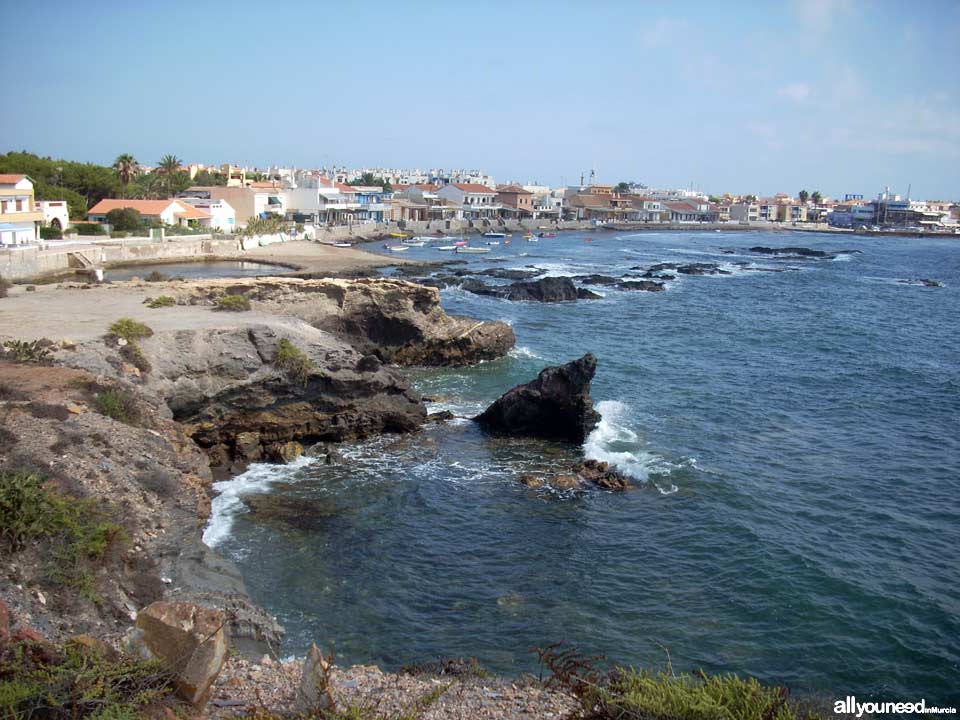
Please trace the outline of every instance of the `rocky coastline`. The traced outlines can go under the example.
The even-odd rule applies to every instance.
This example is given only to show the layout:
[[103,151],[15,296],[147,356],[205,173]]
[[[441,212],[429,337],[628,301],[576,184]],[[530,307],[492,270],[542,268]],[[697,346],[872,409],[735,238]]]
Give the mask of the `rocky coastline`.
[[[0,603],[9,631],[0,640],[0,655],[27,637],[52,647],[86,637],[161,659],[168,645],[183,650],[185,639],[163,634],[198,622],[193,637],[217,624],[238,656],[227,659],[219,650],[181,670],[176,687],[190,687],[184,698],[201,710],[215,691],[210,685],[227,663],[221,682],[255,686],[253,675],[293,673],[290,667],[269,660],[280,654],[284,631],[269,614],[250,601],[238,569],[204,545],[201,534],[210,512],[213,480],[242,472],[250,462],[290,462],[304,453],[337,455],[330,443],[388,433],[414,433],[428,421],[425,403],[403,376],[402,366],[459,366],[499,357],[514,345],[509,325],[446,315],[440,306],[438,290],[399,280],[263,278],[149,284],[149,296],[170,298],[160,310],[145,310],[124,321],[147,329],[130,338],[102,323],[98,332],[81,331],[72,338],[55,336],[10,347],[32,347],[37,357],[18,356],[9,347],[0,360],[0,471],[37,474],[54,493],[91,501],[117,522],[124,540],[93,567],[88,588],[75,594],[51,577],[42,541],[5,556]],[[97,291],[69,285],[44,291],[74,309],[78,323],[87,303],[102,306],[95,293],[114,298],[145,290],[142,283],[128,283]],[[530,704],[531,717],[540,717],[544,707],[564,708],[570,704],[559,695],[512,687],[507,680],[487,681]],[[241,295],[249,300],[248,312],[218,312],[218,298]],[[483,706],[491,705],[485,691],[464,687],[462,692]],[[293,348],[300,364],[293,368],[279,361],[284,348]],[[359,670],[382,685],[387,677],[373,668]],[[209,705],[211,716],[223,715],[225,705]]]

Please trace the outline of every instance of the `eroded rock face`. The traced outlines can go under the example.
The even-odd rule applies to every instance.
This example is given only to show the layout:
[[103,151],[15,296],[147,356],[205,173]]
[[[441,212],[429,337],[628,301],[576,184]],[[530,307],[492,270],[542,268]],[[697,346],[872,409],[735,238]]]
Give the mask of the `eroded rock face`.
[[141,655],[161,659],[176,674],[175,683],[177,695],[197,708],[203,707],[208,699],[211,686],[222,668],[227,653],[227,638],[224,630],[225,618],[222,612],[183,602],[157,602],[140,611],[137,616],[136,629],[130,640],[131,647]]
[[331,684],[330,670],[331,665],[316,645],[312,644],[303,665],[301,679],[296,704],[298,710],[307,713],[322,713],[334,707],[334,701],[330,692]]
[[[343,441],[385,432],[412,432],[427,418],[424,404],[398,371],[382,365],[376,356],[364,356],[345,341],[294,318],[276,318],[273,323],[159,333],[139,344],[153,369],[141,379],[143,392],[159,398],[197,444],[206,450],[213,465],[240,469],[247,463],[259,461],[289,462],[296,458],[304,446],[321,441]],[[301,378],[275,362],[276,350],[283,339],[303,353],[310,366]],[[70,362],[110,370],[103,356],[114,351],[99,342],[72,353]]]
[[583,490],[593,486],[608,490],[626,490],[633,487],[628,477],[621,473],[608,463],[594,460],[586,460],[573,466],[569,472],[549,475],[540,475],[533,473],[522,474],[518,479],[520,483],[532,488],[550,487],[557,490]]
[[462,366],[502,356],[515,344],[513,330],[504,323],[491,321],[479,322],[472,319],[447,315],[441,307],[438,289],[398,280],[385,279],[338,280],[334,279],[261,278],[254,281],[230,280],[195,283],[185,287],[193,301],[206,301],[230,288],[232,292],[243,292],[250,297],[254,309],[299,318],[315,327],[337,335],[364,354],[374,354],[384,361],[407,365]]
[[588,353],[579,359],[563,365],[546,368],[531,382],[515,387],[496,401],[474,420],[488,431],[497,434],[532,436],[582,443],[600,420],[600,415],[594,410],[589,388],[597,366],[597,357]]

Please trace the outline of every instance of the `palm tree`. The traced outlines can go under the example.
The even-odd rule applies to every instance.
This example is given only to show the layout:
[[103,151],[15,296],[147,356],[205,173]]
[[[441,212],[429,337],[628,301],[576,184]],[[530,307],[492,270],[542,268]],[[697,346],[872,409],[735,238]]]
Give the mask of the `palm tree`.
[[822,194],[818,191],[814,191],[811,196],[811,199],[815,205],[820,205],[822,201]]
[[125,188],[139,172],[139,165],[134,157],[130,153],[125,153],[118,156],[113,165],[113,169],[117,174],[122,184]]
[[180,169],[182,162],[179,158],[172,154],[166,154],[160,159],[156,173],[164,175],[164,181],[168,194],[172,194],[173,184],[174,179]]
[[802,204],[806,204],[810,196],[808,192],[804,189],[799,192],[798,197]]

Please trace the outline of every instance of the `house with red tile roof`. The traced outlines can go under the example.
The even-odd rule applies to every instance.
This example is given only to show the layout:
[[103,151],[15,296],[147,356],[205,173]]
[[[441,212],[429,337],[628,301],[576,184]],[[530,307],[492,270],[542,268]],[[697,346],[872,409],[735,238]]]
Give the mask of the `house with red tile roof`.
[[88,216],[89,221],[102,223],[107,221],[107,215],[111,210],[131,208],[139,213],[142,220],[147,223],[159,221],[166,225],[197,226],[209,226],[211,217],[209,213],[180,200],[145,200],[123,199],[103,199],[90,209]]
[[474,183],[451,183],[441,187],[436,193],[439,198],[450,201],[463,207],[463,217],[470,220],[479,219],[485,219],[499,217],[501,206],[497,201],[497,191],[486,186]]

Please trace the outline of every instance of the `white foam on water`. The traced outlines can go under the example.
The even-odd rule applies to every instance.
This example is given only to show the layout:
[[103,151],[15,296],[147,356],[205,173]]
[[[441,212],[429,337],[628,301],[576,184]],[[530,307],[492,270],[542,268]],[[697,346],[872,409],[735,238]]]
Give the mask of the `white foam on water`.
[[567,263],[537,263],[533,267],[540,271],[541,276],[546,277],[570,277],[587,272],[591,266],[587,266]]
[[524,346],[519,346],[511,349],[507,354],[509,356],[515,358],[544,359],[542,356]]
[[[629,407],[620,401],[607,401],[597,402],[596,409],[601,415],[601,421],[584,442],[584,454],[586,458],[609,463],[630,477],[641,482],[647,482],[650,478],[651,473],[666,473],[678,467],[663,458],[642,449],[639,436],[626,425],[629,419]],[[658,482],[653,483],[661,494],[668,495],[679,491],[675,485],[661,486]]]
[[833,262],[850,262],[853,258],[853,254],[839,254],[830,260]]
[[247,471],[232,479],[213,484],[213,489],[219,493],[212,501],[210,517],[203,533],[203,541],[210,548],[217,546],[230,536],[235,516],[244,510],[241,496],[267,490],[271,483],[281,480],[289,480],[292,471],[316,462],[316,459],[303,456],[288,465],[264,464],[252,464]]

